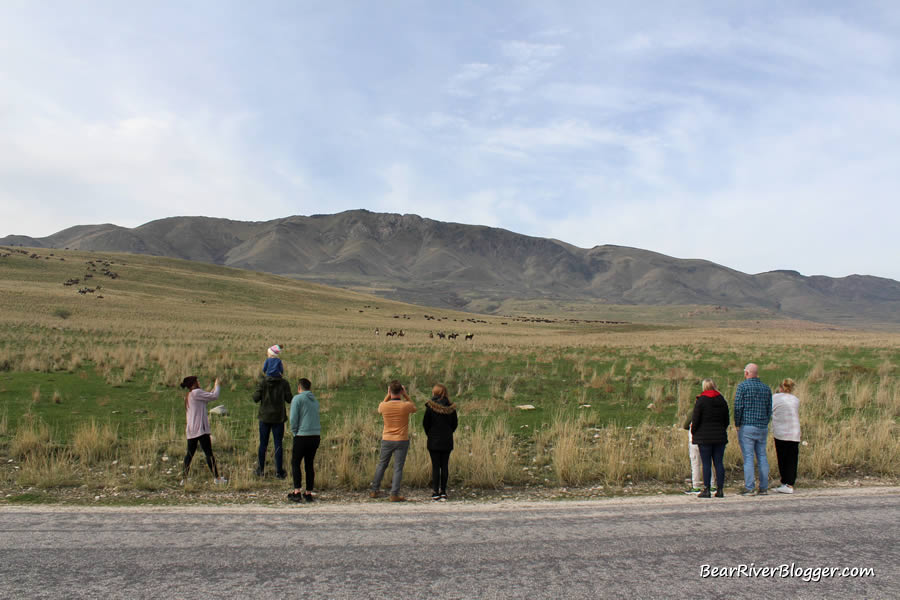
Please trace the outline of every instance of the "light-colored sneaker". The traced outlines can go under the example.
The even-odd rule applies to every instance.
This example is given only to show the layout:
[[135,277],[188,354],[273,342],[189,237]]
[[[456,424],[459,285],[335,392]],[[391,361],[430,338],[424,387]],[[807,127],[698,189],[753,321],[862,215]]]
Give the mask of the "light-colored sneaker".
[[217,485],[224,485],[228,483],[228,482],[227,478],[223,477],[219,477],[214,479],[214,484]]
[[786,484],[782,484],[782,485],[774,490],[775,492],[788,494],[792,494],[795,492],[794,491],[793,487]]
[[698,494],[702,491],[701,488],[697,487],[693,487],[690,489],[685,491],[684,493],[688,495],[694,495]]

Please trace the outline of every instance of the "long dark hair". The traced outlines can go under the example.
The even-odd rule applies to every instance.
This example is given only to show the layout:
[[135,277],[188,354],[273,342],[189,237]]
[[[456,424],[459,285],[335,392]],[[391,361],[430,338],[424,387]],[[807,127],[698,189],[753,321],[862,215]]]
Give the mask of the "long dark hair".
[[191,375],[193,376],[188,376],[183,379],[180,385],[181,388],[188,390],[185,397],[185,408],[187,411],[190,393],[194,387],[198,382],[198,377]]

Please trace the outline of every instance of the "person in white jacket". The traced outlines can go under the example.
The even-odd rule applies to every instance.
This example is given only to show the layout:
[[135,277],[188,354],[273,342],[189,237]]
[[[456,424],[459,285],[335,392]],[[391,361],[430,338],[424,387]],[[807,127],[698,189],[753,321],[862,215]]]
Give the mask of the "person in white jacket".
[[778,493],[793,494],[797,474],[799,447],[801,439],[801,434],[799,416],[799,399],[792,393],[796,385],[793,379],[785,378],[779,388],[779,392],[772,396],[772,414],[774,441],[777,459],[782,485],[774,490]]
[[183,380],[179,387],[189,390],[185,397],[186,421],[187,453],[184,458],[183,474],[186,479],[194,455],[199,444],[205,455],[207,464],[214,477],[214,483],[223,484],[228,481],[219,475],[217,464],[212,451],[209,420],[207,410],[207,404],[211,401],[218,399],[220,391],[220,386],[217,378],[214,383],[212,392],[208,392],[201,389],[196,376],[187,376]]

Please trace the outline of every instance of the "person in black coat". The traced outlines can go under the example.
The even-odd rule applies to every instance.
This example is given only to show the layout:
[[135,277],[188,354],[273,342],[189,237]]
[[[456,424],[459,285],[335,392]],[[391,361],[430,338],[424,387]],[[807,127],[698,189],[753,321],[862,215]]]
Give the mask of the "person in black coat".
[[723,459],[727,440],[727,429],[729,425],[729,410],[727,402],[717,390],[715,382],[710,379],[704,379],[702,383],[702,393],[696,399],[691,425],[693,443],[698,444],[703,468],[703,478],[704,488],[698,496],[702,498],[710,498],[711,462],[715,465],[717,486],[716,497],[724,497],[724,476],[725,472]]
[[427,447],[432,461],[432,473],[433,501],[447,501],[447,495],[448,467],[450,454],[453,449],[453,434],[458,425],[457,407],[449,399],[446,387],[441,384],[436,384],[433,388],[433,398],[426,402],[426,408],[423,420],[423,428],[427,437]]

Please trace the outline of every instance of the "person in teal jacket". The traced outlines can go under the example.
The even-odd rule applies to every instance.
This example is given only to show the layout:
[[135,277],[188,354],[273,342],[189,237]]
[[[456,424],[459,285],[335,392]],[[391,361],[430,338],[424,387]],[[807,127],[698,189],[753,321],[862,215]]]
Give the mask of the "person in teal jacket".
[[[290,416],[290,428],[293,435],[293,441],[291,462],[294,490],[287,496],[291,500],[297,502],[303,501],[310,502],[314,500],[313,492],[315,479],[314,460],[318,448],[320,444],[321,429],[319,409],[319,404],[311,390],[311,382],[305,378],[299,380],[298,393],[291,401]],[[306,476],[306,487],[305,492],[302,487],[301,460],[304,464]]]

